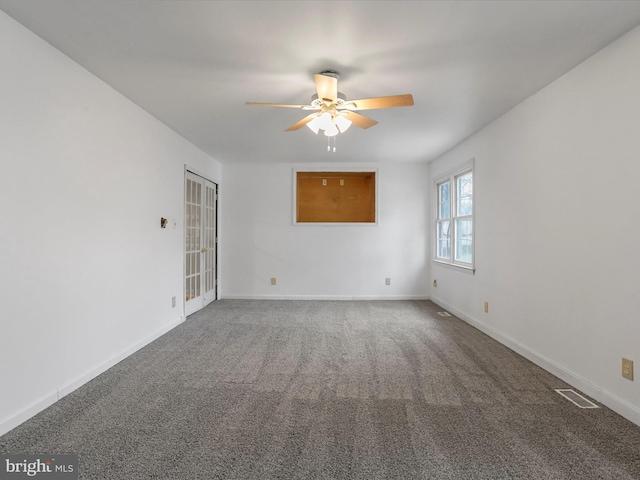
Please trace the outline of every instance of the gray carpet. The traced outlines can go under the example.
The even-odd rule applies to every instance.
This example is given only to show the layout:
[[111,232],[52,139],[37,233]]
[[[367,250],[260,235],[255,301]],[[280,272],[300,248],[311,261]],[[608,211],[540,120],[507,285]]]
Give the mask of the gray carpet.
[[268,301],[221,300],[192,316],[183,324],[1,438],[0,453],[79,454],[80,478],[89,479],[552,479],[640,479],[640,428],[606,408],[581,410],[552,390],[568,386],[564,383],[458,319],[437,316],[438,307],[430,302]]

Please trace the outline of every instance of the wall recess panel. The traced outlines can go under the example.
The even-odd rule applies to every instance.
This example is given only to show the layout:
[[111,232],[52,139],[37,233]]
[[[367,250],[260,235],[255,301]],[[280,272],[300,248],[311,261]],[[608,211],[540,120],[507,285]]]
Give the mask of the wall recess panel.
[[376,172],[297,172],[296,179],[296,222],[301,223],[375,223],[376,219],[376,190],[375,186],[376,178]]

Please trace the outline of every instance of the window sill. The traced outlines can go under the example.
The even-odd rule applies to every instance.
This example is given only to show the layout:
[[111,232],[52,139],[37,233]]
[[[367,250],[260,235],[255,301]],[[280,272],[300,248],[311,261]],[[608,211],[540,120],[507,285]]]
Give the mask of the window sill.
[[320,226],[325,227],[325,226],[329,227],[342,226],[357,226],[355,227],[363,226],[378,227],[378,221],[372,222],[300,222],[294,221],[293,224],[295,226]]
[[475,273],[475,268],[472,266],[465,266],[442,261],[436,259],[432,259],[433,263],[439,266],[441,266],[462,272],[467,274],[474,275]]

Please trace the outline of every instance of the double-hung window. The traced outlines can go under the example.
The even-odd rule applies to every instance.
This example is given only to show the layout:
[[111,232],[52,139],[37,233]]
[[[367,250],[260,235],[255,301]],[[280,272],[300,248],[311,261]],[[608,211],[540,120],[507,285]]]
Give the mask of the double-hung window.
[[435,182],[437,211],[436,216],[435,260],[470,269],[474,269],[474,230],[473,207],[473,167],[469,166],[464,169],[440,178]]

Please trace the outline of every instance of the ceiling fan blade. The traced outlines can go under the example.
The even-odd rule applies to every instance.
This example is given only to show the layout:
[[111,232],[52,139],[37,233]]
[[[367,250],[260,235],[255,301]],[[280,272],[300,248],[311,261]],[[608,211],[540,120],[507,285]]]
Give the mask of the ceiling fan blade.
[[337,98],[337,80],[336,78],[320,74],[315,74],[314,76],[315,82],[318,98],[326,101],[333,104]]
[[353,110],[378,109],[395,107],[410,106],[414,105],[412,94],[404,94],[402,95],[398,95],[365,99],[347,101],[342,108]]
[[366,129],[371,127],[377,124],[378,122],[372,119],[354,112],[352,111],[346,111],[342,113],[344,113],[348,119],[352,121],[354,125],[360,128]]
[[315,117],[317,116],[317,113],[315,113],[307,116],[285,130],[286,131],[292,131],[297,130],[301,128],[311,121]]
[[250,102],[245,102],[246,105],[268,106],[273,107],[280,107],[291,108],[304,109],[310,105],[285,104],[272,103]]

